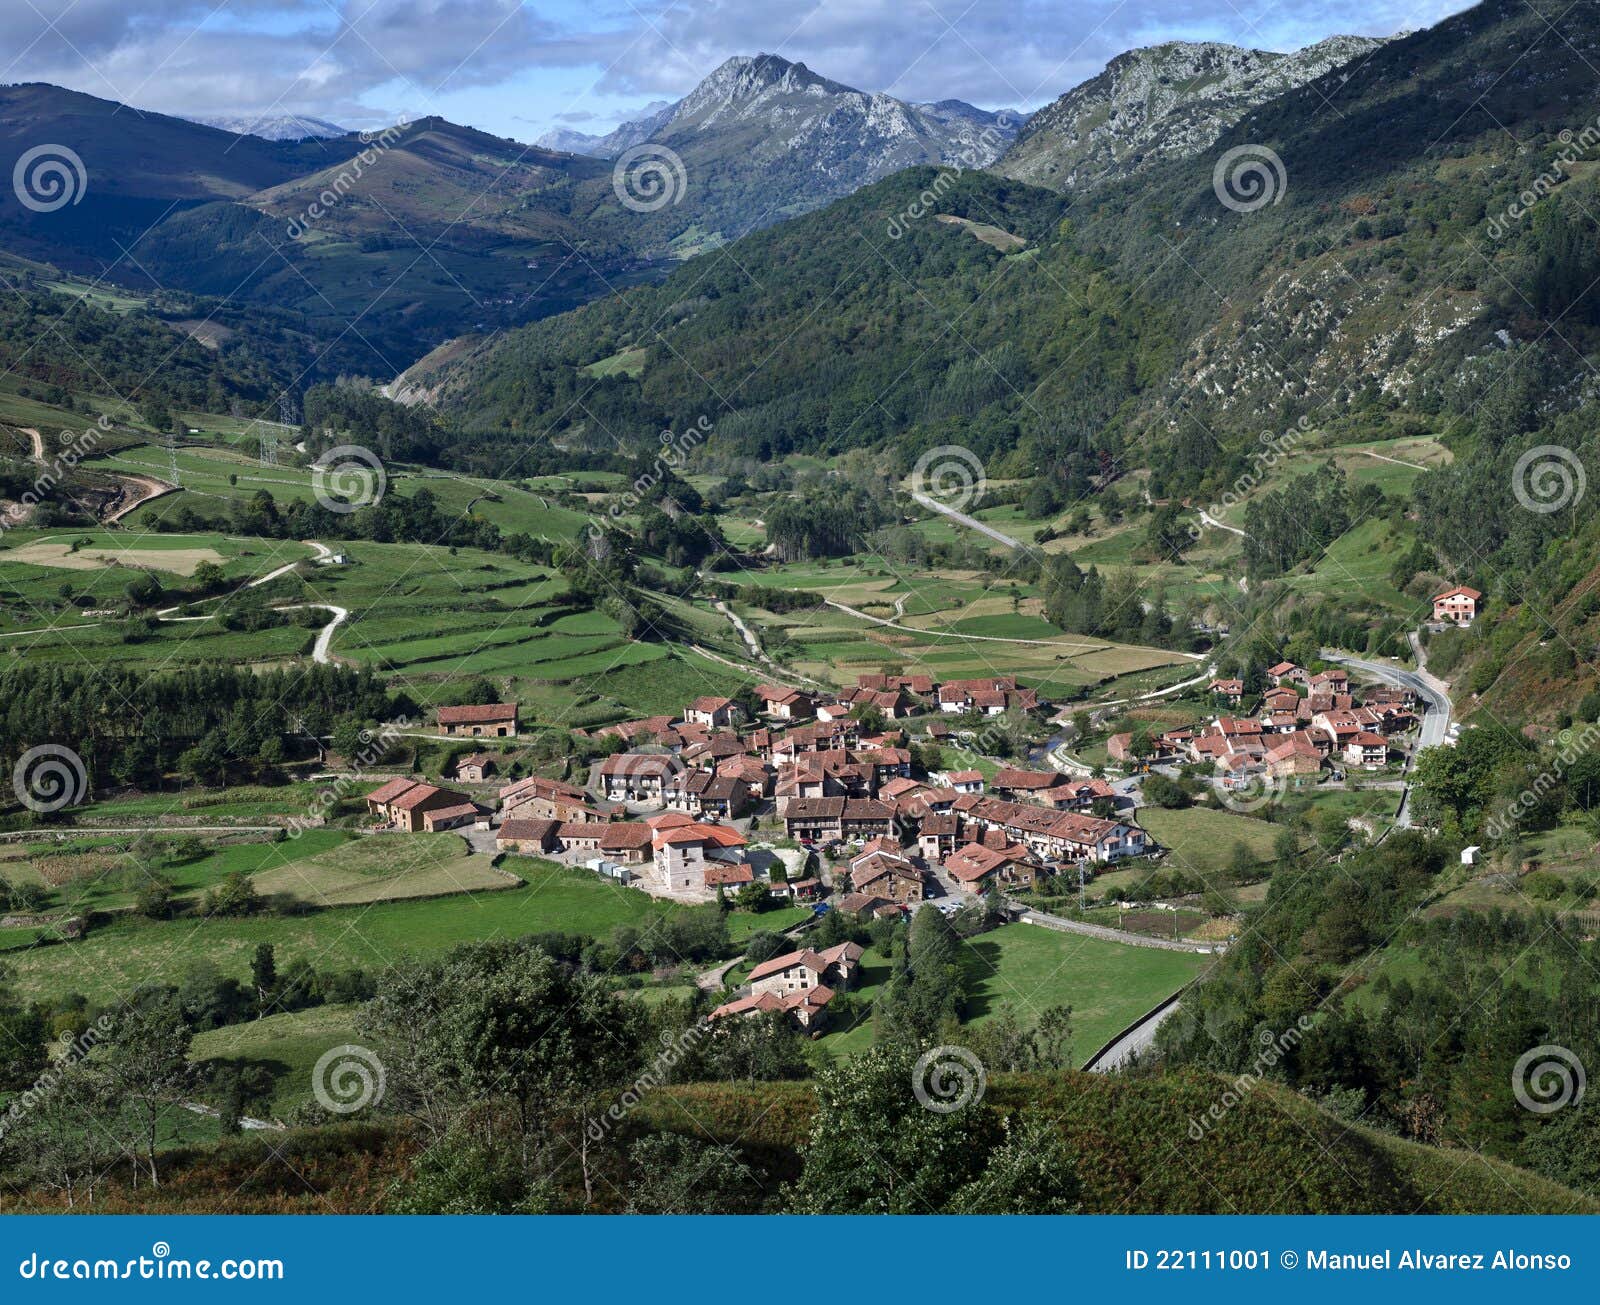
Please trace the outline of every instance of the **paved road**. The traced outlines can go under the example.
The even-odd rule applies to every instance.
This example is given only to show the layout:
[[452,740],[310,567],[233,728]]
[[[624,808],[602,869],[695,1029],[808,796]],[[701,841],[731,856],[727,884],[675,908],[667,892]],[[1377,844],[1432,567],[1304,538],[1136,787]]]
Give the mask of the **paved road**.
[[1016,549],[1022,546],[1019,541],[968,515],[949,507],[926,495],[919,493],[914,493],[910,496],[921,505],[952,519],[993,539],[1009,549]]
[[1143,1054],[1153,1046],[1157,1029],[1179,1009],[1179,1002],[1174,1002],[1159,1009],[1125,1032],[1123,1036],[1106,1048],[1082,1068],[1090,1072],[1107,1073],[1119,1069],[1136,1054]]
[[[1324,660],[1365,672],[1387,683],[1412,690],[1425,707],[1416,751],[1447,743],[1453,704],[1447,692],[1448,686],[1424,669],[1411,671],[1387,663],[1360,659],[1322,648],[1321,655]],[[1396,827],[1407,828],[1411,827],[1410,790],[1409,784],[1396,821]]]

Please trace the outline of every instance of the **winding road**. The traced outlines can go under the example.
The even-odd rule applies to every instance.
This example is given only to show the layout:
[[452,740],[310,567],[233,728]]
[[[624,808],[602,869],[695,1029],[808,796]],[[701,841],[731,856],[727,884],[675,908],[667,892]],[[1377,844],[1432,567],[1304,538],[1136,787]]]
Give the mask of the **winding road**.
[[[1408,771],[1422,749],[1446,744],[1453,706],[1446,684],[1426,671],[1419,642],[1413,637],[1412,645],[1419,658],[1419,670],[1412,671],[1383,662],[1361,659],[1326,649],[1319,650],[1324,660],[1364,672],[1391,685],[1411,689],[1425,705],[1417,747],[1407,765]],[[1396,820],[1396,828],[1411,827],[1410,788],[1409,783]]]

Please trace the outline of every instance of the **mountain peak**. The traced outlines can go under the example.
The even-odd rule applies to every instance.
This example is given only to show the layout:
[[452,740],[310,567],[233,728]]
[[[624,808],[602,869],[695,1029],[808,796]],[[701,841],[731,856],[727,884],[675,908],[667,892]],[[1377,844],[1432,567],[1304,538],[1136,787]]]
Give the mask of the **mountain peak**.
[[1381,38],[1333,36],[1288,54],[1215,42],[1172,41],[1128,51],[1111,60],[1104,71],[1036,113],[995,169],[1016,179],[1062,191],[1082,189],[1139,172],[1162,159],[1187,158],[1204,150],[1252,109],[1371,52],[1385,43]]

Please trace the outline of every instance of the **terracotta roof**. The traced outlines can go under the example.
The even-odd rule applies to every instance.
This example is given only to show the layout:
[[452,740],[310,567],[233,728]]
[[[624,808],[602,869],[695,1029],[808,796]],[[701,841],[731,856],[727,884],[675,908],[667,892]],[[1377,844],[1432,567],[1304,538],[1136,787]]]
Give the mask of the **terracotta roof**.
[[383,805],[387,805],[400,795],[419,785],[419,781],[406,777],[398,777],[388,781],[377,789],[367,794],[365,800]]
[[1031,790],[1047,789],[1063,782],[1063,777],[1057,771],[1036,771],[1005,767],[997,771],[992,782],[992,787]]
[[704,881],[708,887],[741,885],[754,882],[754,873],[750,864],[710,863],[705,866]]
[[496,703],[492,704],[439,707],[438,712],[438,724],[482,723],[515,720],[518,713],[518,703]]
[[[446,791],[430,784],[417,784],[392,801],[388,805],[403,811],[410,811]],[[449,796],[462,796],[453,794]]]
[[1458,585],[1434,596],[1434,602],[1454,596],[1463,596],[1471,600],[1476,601],[1482,597],[1482,593],[1468,586]]
[[650,827],[642,822],[612,822],[602,826],[599,845],[601,850],[618,850],[647,847],[651,844],[653,832]]
[[726,709],[732,705],[732,699],[707,695],[696,698],[689,706],[689,710],[705,713],[715,713]]
[[453,819],[469,815],[476,817],[479,813],[477,805],[469,800],[449,807],[431,809],[424,814],[424,821],[432,820]]
[[496,832],[498,841],[535,841],[546,843],[558,835],[560,822],[548,819],[513,819],[503,822]]

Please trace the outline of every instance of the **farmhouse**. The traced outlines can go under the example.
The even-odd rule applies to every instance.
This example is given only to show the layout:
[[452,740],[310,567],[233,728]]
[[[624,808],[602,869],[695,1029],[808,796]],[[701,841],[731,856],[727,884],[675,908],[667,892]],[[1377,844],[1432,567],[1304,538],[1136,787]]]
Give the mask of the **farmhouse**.
[[586,790],[564,782],[539,776],[530,776],[499,789],[502,815],[506,818],[518,817],[544,819],[575,823],[603,820],[603,815],[591,806],[592,799]]
[[805,949],[777,956],[754,967],[747,978],[753,993],[770,993],[781,995],[827,984],[836,990],[848,988],[865,950],[855,942],[845,942],[819,952]]
[[461,782],[481,783],[497,772],[497,764],[492,754],[480,752],[458,758],[454,765],[454,777]]
[[1456,586],[1434,596],[1432,600],[1434,621],[1451,623],[1460,626],[1470,626],[1476,617],[1478,604],[1483,596],[1481,592],[1466,586]]
[[696,821],[681,813],[670,812],[650,818],[647,823],[652,832],[653,863],[658,880],[663,887],[677,891],[703,892],[716,886],[707,873],[715,866],[738,866],[748,872],[749,867],[743,865],[746,838],[730,826]]
[[1091,861],[1108,862],[1147,854],[1151,848],[1145,830],[1124,823],[1071,812],[1056,812],[1031,804],[1009,802],[988,796],[960,800],[966,819],[981,828],[999,830],[1012,842],[1024,844],[1047,861]]
[[1017,844],[995,849],[978,843],[970,843],[958,849],[943,861],[943,868],[969,891],[983,893],[994,887],[1008,886],[1033,887],[1036,871],[1026,847]]
[[1309,678],[1308,672],[1294,663],[1286,659],[1268,669],[1267,674],[1269,680],[1274,687],[1280,687],[1294,683],[1305,684]]
[[697,698],[684,709],[683,718],[686,723],[702,725],[710,728],[727,727],[734,725],[742,714],[732,699],[724,697],[703,696]]
[[700,769],[673,774],[663,785],[662,798],[669,809],[682,811],[695,816],[706,815],[727,819],[735,818],[748,806],[750,794],[748,785],[731,775],[720,775]]
[[755,694],[765,714],[780,720],[795,720],[808,718],[814,714],[814,700],[811,695],[800,690],[767,684],[756,687]]
[[916,903],[925,899],[924,874],[911,860],[891,849],[870,847],[850,862],[850,885],[855,892],[872,894],[885,900],[900,903]]
[[496,833],[496,846],[499,851],[527,855],[545,853],[555,850],[559,847],[559,822],[551,819],[511,819],[503,822]]
[[599,784],[606,798],[612,801],[661,802],[666,782],[681,770],[682,763],[670,755],[658,753],[628,752],[612,755],[604,760],[599,767]]
[[428,832],[441,832],[476,823],[482,817],[487,824],[486,813],[470,800],[456,793],[461,800],[444,807],[430,807],[422,813],[423,828]]
[[397,778],[366,795],[365,799],[369,813],[380,817],[388,824],[408,832],[421,832],[429,827],[423,818],[430,812],[443,812],[448,809],[465,807],[469,809],[465,820],[457,823],[469,823],[475,817],[477,809],[464,794],[407,778]]
[[1356,733],[1344,742],[1343,755],[1347,765],[1373,769],[1382,767],[1387,762],[1388,746],[1386,740],[1380,735],[1362,731]]
[[1226,701],[1229,705],[1236,706],[1241,703],[1244,693],[1244,685],[1242,680],[1235,678],[1223,678],[1211,681],[1207,688],[1208,692]]
[[518,703],[496,703],[492,704],[442,707],[438,709],[438,725],[442,733],[451,737],[516,737],[518,732]]

